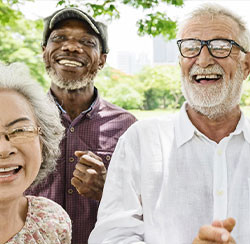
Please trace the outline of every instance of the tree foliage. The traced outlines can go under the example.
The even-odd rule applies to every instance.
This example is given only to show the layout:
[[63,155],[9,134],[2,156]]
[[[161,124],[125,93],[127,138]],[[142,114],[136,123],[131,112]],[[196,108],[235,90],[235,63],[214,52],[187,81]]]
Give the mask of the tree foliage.
[[90,1],[78,0],[59,0],[58,3],[59,6],[69,6],[84,7],[89,13],[95,17],[100,15],[105,16],[110,20],[120,17],[120,13],[119,9],[124,5],[126,6],[130,6],[137,9],[142,9],[144,13],[143,17],[137,21],[138,33],[140,35],[145,35],[156,36],[161,34],[168,39],[175,38],[176,28],[176,21],[171,20],[168,16],[166,12],[163,7],[171,5],[178,6],[183,5],[183,0],[118,0],[94,0]]
[[180,107],[184,101],[184,98],[181,91],[180,70],[177,65],[160,65],[162,66],[148,67],[144,68],[141,72],[135,75],[128,75],[109,67],[104,68],[104,70],[100,72],[96,80],[96,85],[104,97],[111,102],[127,109],[141,109],[150,110],[158,108],[162,108],[175,109]]
[[[31,75],[39,81],[40,84],[46,88],[48,87],[48,83],[45,77],[46,77],[44,66],[41,56],[42,56],[42,52],[40,44],[42,36],[41,35],[43,27],[42,20],[33,21],[25,19],[21,12],[17,9],[12,8],[14,4],[21,3],[24,1],[16,0],[9,0],[4,2],[0,0],[0,22],[1,20],[0,29],[0,58],[1,62],[7,63],[18,62],[23,62],[28,65],[30,69]],[[5,18],[1,18],[1,14],[5,14]]]

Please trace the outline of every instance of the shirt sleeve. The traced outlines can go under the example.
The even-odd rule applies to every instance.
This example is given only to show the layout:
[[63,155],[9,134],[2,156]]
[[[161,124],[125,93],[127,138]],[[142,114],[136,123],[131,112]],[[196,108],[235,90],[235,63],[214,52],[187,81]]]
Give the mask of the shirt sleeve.
[[143,211],[141,202],[140,187],[140,146],[135,128],[132,125],[128,130],[119,140],[114,153],[112,157],[108,172],[107,179],[104,188],[103,196],[101,201],[98,213],[98,219],[96,225],[89,238],[89,244],[103,243],[108,244],[144,244],[144,232]]

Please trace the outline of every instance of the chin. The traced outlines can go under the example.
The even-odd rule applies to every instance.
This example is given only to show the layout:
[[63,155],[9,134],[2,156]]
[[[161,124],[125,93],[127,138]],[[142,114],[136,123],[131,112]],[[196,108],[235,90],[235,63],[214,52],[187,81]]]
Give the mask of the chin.
[[85,88],[90,86],[94,84],[94,78],[96,77],[97,71],[95,73],[91,74],[89,73],[83,77],[76,80],[67,80],[60,76],[56,74],[56,72],[52,69],[51,68],[46,70],[53,83],[57,86],[62,89],[71,90],[76,90]]

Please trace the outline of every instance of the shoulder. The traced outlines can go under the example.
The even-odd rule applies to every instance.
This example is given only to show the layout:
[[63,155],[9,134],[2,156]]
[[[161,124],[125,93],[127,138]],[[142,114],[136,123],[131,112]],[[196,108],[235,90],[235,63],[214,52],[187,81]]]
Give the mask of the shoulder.
[[30,224],[36,222],[37,225],[39,225],[39,228],[46,232],[50,233],[55,232],[59,234],[59,233],[63,233],[70,232],[71,235],[71,221],[68,215],[64,209],[58,204],[53,201],[43,197],[30,196],[26,196],[29,204],[27,218],[28,219]]
[[123,116],[127,118],[128,119],[132,119],[133,121],[137,121],[136,120],[135,116],[130,113],[126,110],[116,105],[111,103],[100,97],[100,105],[101,103],[100,107],[101,111],[110,112],[111,114]]
[[173,135],[174,131],[174,126],[176,118],[176,114],[171,114],[163,117],[156,118],[152,118],[141,120],[136,122],[128,128],[128,129],[122,136],[122,138],[127,138],[127,139],[131,138],[134,142],[137,138],[139,141],[153,140],[152,139],[157,137],[157,139],[159,135],[163,135],[167,136],[169,134]]
[[144,132],[149,131],[164,130],[173,129],[173,126],[176,118],[176,114],[170,114],[163,117],[155,118],[150,118],[138,121],[131,126],[130,129],[133,130],[140,131]]
[[63,210],[61,206],[54,202],[46,198],[42,197],[30,196],[25,196],[28,200],[28,211],[25,224],[18,234],[15,235],[7,244],[23,243],[28,244],[39,243],[43,243],[66,244],[71,243],[71,222],[69,217],[67,213]]
[[34,214],[39,213],[41,214],[42,212],[44,216],[52,217],[63,216],[67,219],[69,219],[69,217],[65,210],[58,204],[55,202],[51,200],[44,197],[29,196],[25,196],[28,198],[29,206],[29,210]]

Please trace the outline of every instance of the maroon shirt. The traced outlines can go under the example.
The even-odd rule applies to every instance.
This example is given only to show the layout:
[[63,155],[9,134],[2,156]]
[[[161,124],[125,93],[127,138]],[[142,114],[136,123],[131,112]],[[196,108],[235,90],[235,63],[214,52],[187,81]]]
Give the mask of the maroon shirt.
[[92,105],[88,110],[83,112],[76,118],[72,122],[65,111],[61,108],[61,114],[62,122],[66,129],[64,138],[61,143],[61,157],[59,158],[56,171],[47,178],[46,182],[39,185],[34,189],[26,191],[26,194],[43,196],[53,200],[61,205],[68,213],[72,221],[72,244],[86,244],[91,231],[94,227],[96,220],[99,203],[98,201],[88,199],[78,194],[76,190],[71,184],[71,180],[77,161],[77,157],[73,154],[77,150],[85,151],[89,150],[101,157],[106,167],[108,167],[111,157],[120,136],[126,131],[128,127],[136,121],[136,118],[125,110],[110,103],[104,100],[97,95],[97,97]]

